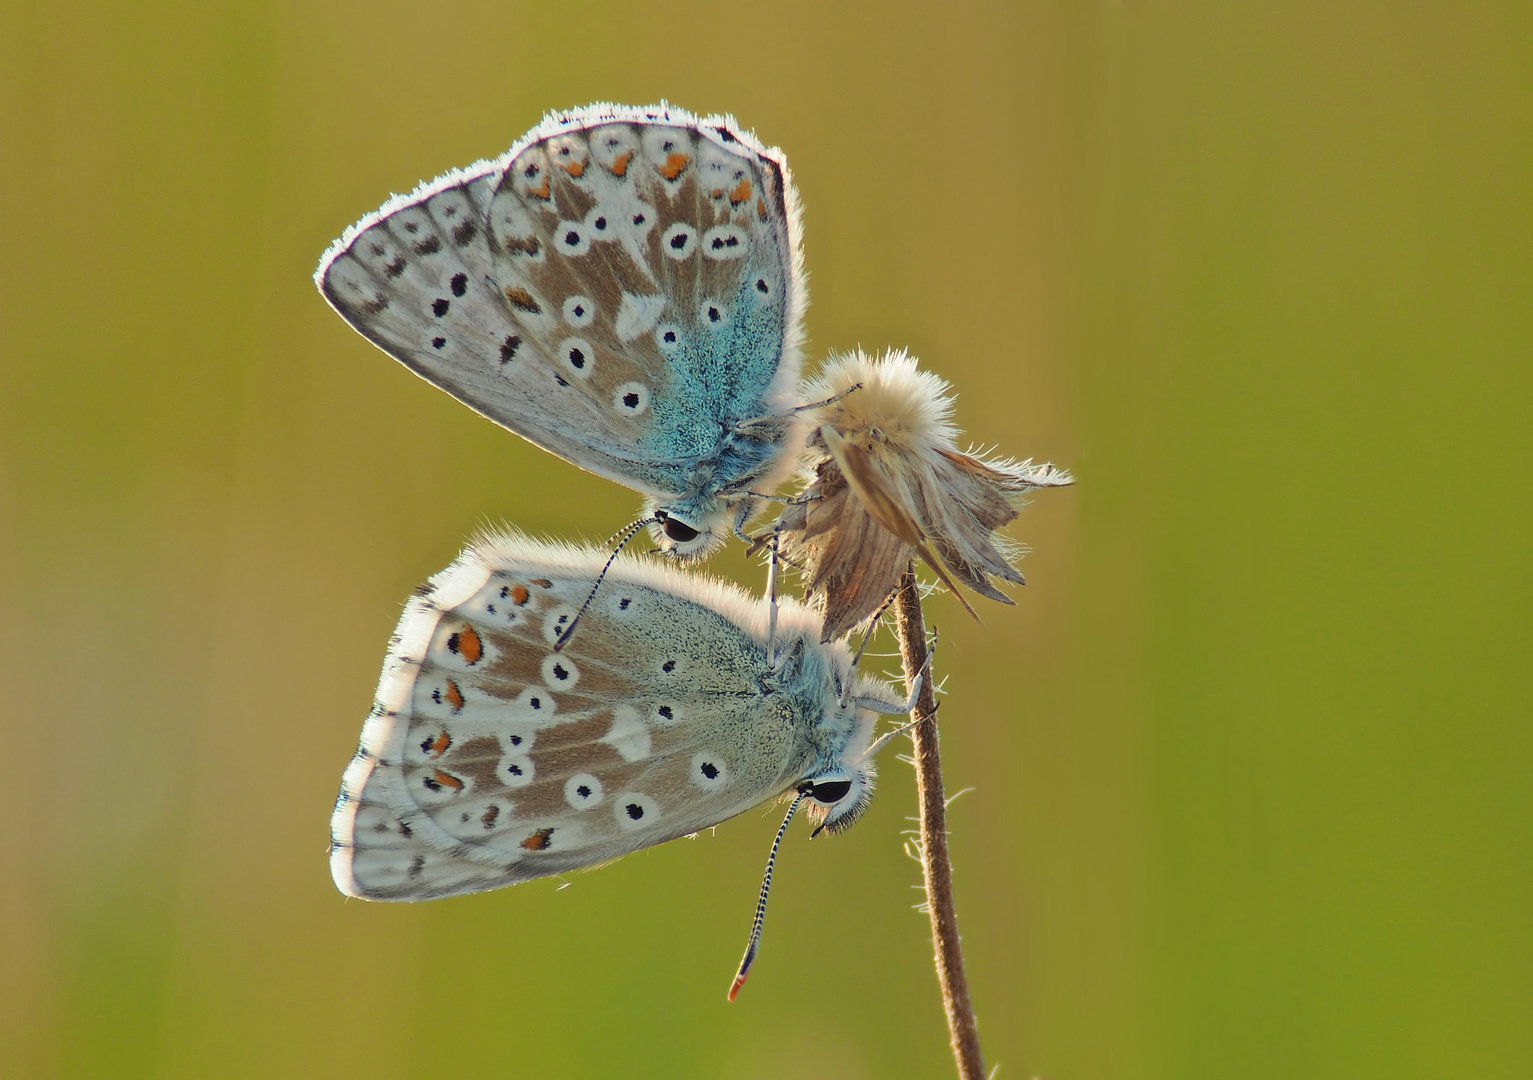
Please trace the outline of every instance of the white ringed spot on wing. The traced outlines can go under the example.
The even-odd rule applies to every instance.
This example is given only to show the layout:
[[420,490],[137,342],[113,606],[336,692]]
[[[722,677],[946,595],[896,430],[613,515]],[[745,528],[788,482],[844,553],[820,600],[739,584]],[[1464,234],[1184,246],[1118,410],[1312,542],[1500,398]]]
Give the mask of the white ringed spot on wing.
[[726,785],[730,778],[730,772],[723,758],[712,750],[704,750],[693,755],[689,776],[692,783],[706,792],[714,792]]
[[614,818],[619,827],[627,831],[635,831],[655,825],[660,817],[660,808],[657,800],[646,794],[635,792],[625,792],[611,799]]
[[706,299],[699,305],[698,312],[699,323],[710,329],[720,329],[728,325],[729,319],[729,311],[721,301]]
[[566,220],[559,222],[552,232],[556,248],[567,256],[576,257],[584,255],[590,250],[591,238],[584,224]]
[[672,259],[678,261],[692,257],[697,247],[697,232],[693,227],[683,222],[675,222],[662,234],[660,245],[662,253]]
[[622,230],[623,211],[599,204],[588,212],[583,223],[590,241],[615,241]]
[[497,725],[501,730],[504,743],[512,754],[527,754],[535,744],[537,728],[529,726],[517,725],[513,727],[509,726],[503,721],[498,721]]
[[590,326],[595,319],[596,307],[594,303],[589,297],[577,294],[569,297],[563,302],[562,311],[565,322],[569,325],[576,328],[584,328]]
[[502,759],[498,767],[498,776],[503,785],[510,788],[525,787],[533,782],[535,770],[531,757],[524,755],[509,755]]
[[541,672],[545,685],[552,689],[563,690],[571,689],[579,682],[580,672],[574,662],[566,655],[556,653],[543,658]]
[[637,382],[629,382],[619,385],[614,392],[613,407],[621,415],[638,416],[647,411],[651,401],[649,390],[644,384]]
[[633,238],[642,243],[656,224],[657,219],[652,207],[646,203],[640,202],[627,212],[625,227]]
[[581,380],[589,379],[594,369],[595,353],[593,346],[584,338],[572,336],[563,340],[556,349],[556,359],[566,372]]
[[512,703],[510,711],[515,719],[540,725],[546,725],[557,711],[557,704],[552,692],[543,687],[526,687]]
[[741,257],[746,253],[749,241],[746,231],[735,224],[725,224],[712,227],[704,233],[702,244],[703,253],[705,257],[716,260],[728,260]]
[[656,326],[655,331],[656,340],[662,352],[669,355],[675,353],[682,345],[684,339],[681,329],[673,324],[664,323]]
[[600,805],[603,799],[603,788],[599,779],[588,773],[580,773],[569,777],[564,787],[564,797],[569,806],[577,810],[588,810]]

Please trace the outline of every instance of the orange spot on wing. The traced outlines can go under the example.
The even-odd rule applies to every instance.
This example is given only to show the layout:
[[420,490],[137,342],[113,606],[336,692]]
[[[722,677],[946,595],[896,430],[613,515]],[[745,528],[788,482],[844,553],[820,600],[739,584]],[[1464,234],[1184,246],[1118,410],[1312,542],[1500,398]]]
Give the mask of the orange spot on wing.
[[522,606],[526,604],[530,596],[529,590],[524,585],[518,584],[511,588],[510,593],[510,598],[516,606]]
[[450,636],[447,643],[450,651],[460,656],[470,665],[477,663],[483,657],[483,647],[482,642],[477,633],[471,626],[465,625],[462,629]]
[[529,186],[526,191],[531,195],[545,201],[550,198],[550,176],[546,173],[542,176],[542,181],[539,187],[535,188]]
[[518,287],[506,287],[503,292],[510,303],[519,310],[532,314],[539,314],[543,311],[541,306],[528,290]]
[[[461,710],[464,704],[464,697],[458,685],[453,680],[447,679],[445,697],[454,712]],[[446,738],[445,732],[441,738]]]
[[582,176],[586,168],[586,162],[583,160],[574,160],[564,163],[562,166],[571,177],[578,178]]
[[551,845],[551,838],[554,828],[545,828],[536,831],[520,842],[520,846],[530,851],[538,851],[545,850]]
[[690,160],[690,155],[678,153],[672,153],[667,156],[665,163],[659,166],[658,172],[667,180],[675,180],[683,172]]
[[767,212],[765,202],[758,196],[756,203],[756,210],[759,218],[765,221],[767,218]]
[[748,200],[753,192],[753,186],[748,179],[742,179],[730,193],[730,200],[732,205],[737,206]]
[[427,744],[427,752],[433,757],[440,757],[451,745],[451,739],[445,729]]
[[525,255],[535,258],[541,247],[538,237],[534,236],[526,238],[508,236],[503,239],[507,253],[514,256]]
[[457,778],[441,770],[435,770],[433,773],[433,778],[437,783],[443,787],[451,788],[456,793],[461,792],[465,786],[463,782]]
[[615,175],[619,177],[625,176],[629,164],[635,152],[630,150],[624,152],[617,157],[610,167],[610,171]]

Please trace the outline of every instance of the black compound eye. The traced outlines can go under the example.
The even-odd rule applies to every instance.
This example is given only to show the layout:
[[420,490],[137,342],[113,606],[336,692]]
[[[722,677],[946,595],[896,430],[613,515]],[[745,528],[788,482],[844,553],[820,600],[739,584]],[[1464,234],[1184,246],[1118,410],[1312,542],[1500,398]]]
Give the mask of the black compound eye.
[[699,531],[679,520],[674,517],[667,516],[663,521],[663,529],[667,537],[674,541],[681,543],[689,542],[695,539],[700,535]]
[[810,795],[816,801],[825,805],[832,805],[842,800],[849,792],[852,786],[852,780],[833,780],[814,782],[810,789]]

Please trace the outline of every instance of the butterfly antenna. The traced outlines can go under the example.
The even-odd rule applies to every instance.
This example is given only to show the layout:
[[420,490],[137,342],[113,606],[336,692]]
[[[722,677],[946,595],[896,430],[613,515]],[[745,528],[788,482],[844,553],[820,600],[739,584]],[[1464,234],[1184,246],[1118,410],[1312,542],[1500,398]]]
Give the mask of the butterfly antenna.
[[801,790],[794,799],[778,831],[771,847],[754,917],[753,926],[745,954],[727,996],[729,1001],[733,1001],[744,984],[758,952],[773,870],[779,847],[789,825],[800,805],[809,794],[808,790]]
[[581,618],[595,597],[607,573],[621,550],[642,529],[658,520],[654,516],[636,521],[615,535],[616,544],[607,561],[574,618],[559,636],[554,645],[554,652],[560,652],[571,638]]

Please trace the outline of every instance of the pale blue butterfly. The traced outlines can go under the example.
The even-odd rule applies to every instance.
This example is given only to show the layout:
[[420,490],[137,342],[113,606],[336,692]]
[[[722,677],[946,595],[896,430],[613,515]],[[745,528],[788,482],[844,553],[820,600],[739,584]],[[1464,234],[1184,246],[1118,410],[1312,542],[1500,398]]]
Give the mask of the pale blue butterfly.
[[604,104],[549,116],[501,157],[449,172],[362,219],[326,252],[315,275],[323,295],[359,332],[399,361],[487,417],[585,469],[646,494],[646,514],[659,546],[678,555],[704,556],[743,527],[758,503],[753,491],[772,488],[793,469],[801,446],[796,409],[805,290],[801,263],[798,201],[785,159],[723,116],[699,117],[666,105],[642,109]]
[[[409,600],[391,643],[358,752],[346,771],[332,822],[331,872],[342,893],[367,899],[418,900],[491,889],[589,866],[710,827],[789,791],[797,792],[777,841],[801,803],[832,833],[849,828],[866,806],[874,789],[874,754],[894,733],[874,739],[875,713],[909,712],[887,685],[860,675],[845,643],[821,644],[819,617],[791,599],[777,608],[776,652],[768,644],[769,603],[720,581],[627,556],[499,534],[481,538]],[[555,648],[605,567],[606,585],[582,614],[582,632],[561,652]],[[737,991],[755,953],[765,902],[764,884],[748,953],[730,995]]]

